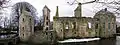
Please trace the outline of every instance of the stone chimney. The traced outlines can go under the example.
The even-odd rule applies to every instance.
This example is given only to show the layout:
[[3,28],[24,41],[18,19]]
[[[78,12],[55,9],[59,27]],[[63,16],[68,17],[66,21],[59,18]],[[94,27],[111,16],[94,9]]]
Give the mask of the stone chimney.
[[57,5],[56,8],[56,17],[59,17],[59,10]]
[[76,17],[81,17],[82,11],[81,7],[81,3],[79,3],[78,6],[74,11],[75,18]]

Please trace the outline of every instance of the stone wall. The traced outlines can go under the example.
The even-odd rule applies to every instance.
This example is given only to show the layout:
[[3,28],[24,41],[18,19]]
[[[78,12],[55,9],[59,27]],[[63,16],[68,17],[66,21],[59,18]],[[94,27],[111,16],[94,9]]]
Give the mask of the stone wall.
[[[87,17],[86,17],[88,25],[88,30],[87,30],[89,34],[88,38],[89,37],[95,37],[96,35],[95,30],[96,32],[95,27],[95,23],[96,19],[95,18]],[[89,25],[89,23],[90,23],[90,24]],[[90,26],[90,27],[89,28],[89,26]]]
[[57,34],[58,39],[71,38],[82,38],[90,36],[88,34],[88,30],[89,32],[88,27],[87,18],[83,17],[54,17],[53,26],[53,30],[55,30]]
[[23,11],[23,12],[19,19],[19,34],[20,40],[25,42],[28,41],[30,36],[34,34],[34,20],[32,16],[30,16],[30,13],[26,11]]
[[97,26],[98,28],[96,30],[97,35],[99,35],[99,37],[105,37],[103,38],[113,37],[113,36],[116,32],[116,16],[112,13],[108,11],[105,9],[102,10],[99,11],[99,13],[98,11],[94,17],[95,18],[99,21],[95,23],[99,25]]
[[52,31],[48,31],[38,30],[40,31],[36,31],[35,34],[30,37],[32,38],[30,38],[32,43],[38,44],[42,44],[47,43],[48,44],[52,44],[56,42],[55,31],[50,30]]

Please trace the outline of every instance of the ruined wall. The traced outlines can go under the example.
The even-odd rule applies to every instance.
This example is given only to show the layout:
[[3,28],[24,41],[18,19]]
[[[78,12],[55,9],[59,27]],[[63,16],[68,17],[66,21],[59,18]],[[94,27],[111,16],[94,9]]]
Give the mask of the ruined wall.
[[53,30],[55,30],[57,34],[58,39],[71,38],[76,37],[74,38],[88,37],[88,32],[87,31],[88,29],[88,25],[87,20],[84,16],[83,18],[79,17],[54,17],[53,26]]
[[94,17],[95,18],[99,21],[95,23],[98,24],[96,31],[97,35],[99,35],[99,37],[105,37],[103,38],[113,37],[113,36],[116,32],[116,25],[115,21],[116,23],[116,18],[113,13],[110,12],[104,9],[102,10],[97,13],[96,14]]
[[40,31],[36,31],[34,35],[32,35],[30,39],[32,40],[29,40],[33,43],[38,44],[52,44],[56,43],[56,39],[57,41],[55,31],[51,30],[47,31],[39,30]]
[[19,36],[21,41],[28,41],[30,37],[30,36],[34,34],[34,20],[32,16],[29,16],[31,15],[27,12],[25,12],[20,16],[19,21]]
[[95,29],[95,25],[96,19],[90,17],[86,17],[88,25],[88,30],[87,30],[89,34],[88,33],[89,36],[87,37],[95,37],[96,35]]

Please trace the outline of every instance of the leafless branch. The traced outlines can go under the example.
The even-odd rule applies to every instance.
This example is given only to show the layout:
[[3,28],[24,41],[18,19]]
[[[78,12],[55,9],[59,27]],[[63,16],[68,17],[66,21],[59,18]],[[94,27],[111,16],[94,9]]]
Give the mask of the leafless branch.
[[5,6],[12,0],[0,0],[0,7],[5,8],[9,6]]
[[[68,2],[67,3],[71,5],[75,4],[79,4],[81,2],[79,2],[76,0],[74,0],[72,3]],[[93,3],[98,1],[100,0],[96,0],[87,2],[83,3],[80,4],[84,5],[82,4],[86,4]]]
[[98,1],[100,0],[96,0],[92,1],[83,3],[81,4],[88,4],[93,3]]

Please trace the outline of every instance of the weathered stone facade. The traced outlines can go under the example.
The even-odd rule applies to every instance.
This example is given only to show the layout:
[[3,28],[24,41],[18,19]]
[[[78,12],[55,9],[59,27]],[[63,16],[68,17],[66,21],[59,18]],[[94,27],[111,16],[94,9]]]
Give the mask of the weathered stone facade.
[[51,30],[47,31],[39,30],[41,31],[36,31],[32,37],[31,35],[31,40],[32,38],[31,42],[38,44],[45,44],[43,43],[50,44],[54,44],[56,41],[55,31]]
[[97,36],[102,37],[108,38],[109,37],[113,37],[113,36],[116,32],[116,16],[112,13],[107,10],[107,8],[106,8],[104,9],[103,9],[96,13],[94,17],[96,20],[95,24],[96,28],[96,36],[99,37]]
[[34,34],[34,18],[31,16],[29,15],[31,14],[23,9],[22,12],[22,13],[19,19],[19,36],[21,41],[25,42],[29,40],[30,36]]
[[[95,20],[89,17],[81,17],[81,13],[78,12],[81,12],[81,4],[79,4],[77,8],[75,10],[75,17],[57,17],[59,16],[58,12],[58,8],[57,6],[56,12],[56,16],[54,16],[53,21],[54,19],[53,24],[53,28],[56,32],[57,33],[57,37],[58,39],[71,38],[78,38],[91,37],[95,37],[95,29],[94,25],[93,27],[94,23],[93,21]],[[88,25],[89,25],[89,26],[88,27]]]
[[74,15],[76,16],[72,17],[59,17],[58,8],[57,6],[56,12],[56,16],[54,16],[53,21],[53,30],[55,30],[57,34],[57,38],[59,39],[72,38],[77,38],[92,37],[99,37],[106,38],[113,37],[113,36],[116,32],[116,25],[115,21],[116,23],[116,18],[114,14],[108,11],[107,10],[107,9],[102,10],[97,13],[96,14],[94,17],[95,18],[87,17],[81,17],[81,4],[79,4],[77,8],[74,10],[75,14]]
[[89,36],[87,37],[95,37],[96,33],[95,32],[95,23],[96,19],[95,18],[87,17],[86,17],[88,25],[87,24],[88,28],[88,34]]
[[87,24],[88,26],[86,18],[74,17],[54,17],[54,23],[53,27],[54,25],[53,29],[56,30],[58,37],[59,38],[63,38],[61,39],[67,38],[80,37],[87,37],[88,35],[87,28]]
[[113,33],[114,35],[116,31],[116,18],[113,13],[112,13],[108,11],[107,10],[107,9],[102,10],[97,13],[96,14],[94,17],[95,18],[87,17],[82,17],[81,12],[81,4],[79,4],[77,8],[73,11],[75,12],[74,17],[59,17],[58,6],[57,7],[56,12],[56,16],[53,17],[53,31],[51,27],[51,31],[50,29],[50,10],[46,5],[43,9],[44,24],[42,25],[44,25],[43,30],[39,30],[34,33],[34,18],[31,16],[29,15],[31,14],[23,9],[22,13],[19,19],[19,36],[22,42],[23,41],[28,41],[30,39],[31,39],[30,41],[36,43],[53,43],[57,40],[62,40],[66,38],[79,38],[94,37],[113,37]]
[[44,22],[43,26],[43,30],[49,30],[50,22],[50,9],[45,5],[43,9],[43,17],[44,19],[43,24]]
[[[43,25],[45,26],[41,28],[44,28],[42,30],[38,30],[34,32],[34,25],[35,27],[34,22],[34,17],[30,15],[32,14],[24,9],[26,7],[23,7],[22,12],[22,13],[19,18],[19,33],[20,41],[25,42],[35,43],[40,44],[46,43],[47,44],[52,44],[56,42],[56,32],[52,30],[53,27],[51,27],[51,30],[50,29],[49,25],[50,27],[50,11],[48,7],[46,5],[43,9],[43,14],[44,20],[43,24],[44,23]],[[52,26],[52,22],[51,25]]]
[[[43,13],[44,21],[43,19],[44,23],[43,21],[44,25],[43,30],[39,30],[35,31],[34,35],[32,35],[30,39],[31,39],[31,42],[39,44],[45,44],[43,43],[48,44],[52,44],[56,42],[56,33],[55,35],[56,32],[52,30],[52,26],[50,27],[49,28],[50,24],[50,12],[49,8],[45,5],[45,7],[43,9]],[[50,29],[51,27],[51,31]]]

